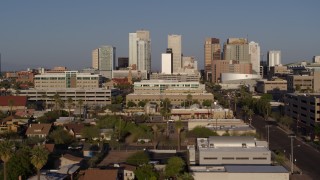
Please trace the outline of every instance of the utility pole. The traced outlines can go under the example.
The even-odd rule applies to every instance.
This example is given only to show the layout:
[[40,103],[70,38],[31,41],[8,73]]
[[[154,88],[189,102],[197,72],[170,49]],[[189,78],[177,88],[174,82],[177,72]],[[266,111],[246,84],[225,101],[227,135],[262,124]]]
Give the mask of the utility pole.
[[293,138],[297,137],[293,135],[288,136],[290,137],[291,141],[291,159],[290,157],[291,163],[291,174],[293,174],[293,158],[294,160],[293,155]]
[[271,125],[266,125],[267,129],[267,135],[268,147],[270,150],[270,145],[269,132],[269,127],[270,129]]

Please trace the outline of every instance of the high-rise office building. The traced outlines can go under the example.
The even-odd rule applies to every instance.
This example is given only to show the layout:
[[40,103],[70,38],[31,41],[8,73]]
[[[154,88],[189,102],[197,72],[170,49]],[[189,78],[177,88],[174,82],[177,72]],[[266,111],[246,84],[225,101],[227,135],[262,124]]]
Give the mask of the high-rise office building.
[[212,61],[217,60],[221,60],[221,48],[219,39],[215,38],[207,38],[205,39],[204,48],[204,67],[206,79],[209,80],[211,76],[210,73],[211,75],[212,69],[211,71],[212,65]]
[[127,68],[129,65],[129,58],[127,57],[118,57],[118,69],[125,68]]
[[135,32],[137,33],[129,33],[129,66],[134,67],[138,70],[147,70],[149,73],[151,70],[151,44],[150,35],[149,31],[143,30],[139,30]]
[[273,51],[268,51],[268,66],[269,68],[274,66],[282,64],[281,63],[281,51],[277,50],[271,50]]
[[224,44],[224,60],[235,60],[240,62],[238,63],[250,63],[249,47],[247,39],[243,38],[230,38],[226,41],[228,42]]
[[251,41],[249,44],[249,49],[250,61],[252,65],[252,73],[255,74],[260,74],[260,47],[258,43]]
[[93,50],[92,53],[92,68],[97,69],[101,72],[104,72],[103,75],[108,78],[112,78],[112,70],[115,70],[116,66],[116,48],[112,46],[100,46],[102,47]]
[[179,70],[182,66],[182,48],[181,35],[176,35],[172,34],[174,35],[168,35],[168,48],[172,49],[173,59],[173,73],[175,73],[179,71]]

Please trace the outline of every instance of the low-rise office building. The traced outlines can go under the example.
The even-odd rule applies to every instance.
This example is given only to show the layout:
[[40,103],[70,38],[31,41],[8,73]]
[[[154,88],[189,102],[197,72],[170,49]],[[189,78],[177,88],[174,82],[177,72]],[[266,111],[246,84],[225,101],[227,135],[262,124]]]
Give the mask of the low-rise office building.
[[193,129],[198,126],[203,127],[205,127],[215,132],[219,135],[224,135],[222,134],[228,133],[232,135],[239,135],[247,133],[256,133],[256,130],[251,126],[243,121],[239,119],[189,119],[188,122],[188,129],[189,131]]
[[213,136],[208,138],[197,138],[197,142],[196,146],[189,146],[189,160],[191,165],[233,165],[237,164],[242,165],[271,165],[271,152],[268,148],[267,141],[257,141],[254,137],[244,136]]
[[35,86],[34,84],[35,89],[53,89],[62,88],[60,89],[69,88],[76,88],[91,89],[95,89],[101,87],[101,76],[96,74],[84,73],[79,73],[76,71],[65,71],[61,73],[47,73],[36,75],[35,74],[34,81]]
[[286,93],[287,91],[287,81],[285,80],[280,79],[268,80],[264,79],[262,80],[258,80],[256,86],[256,91],[260,93],[266,93],[273,94]]
[[150,79],[153,80],[175,80],[181,82],[188,82],[195,81],[195,82],[200,80],[200,74],[198,73],[191,74],[183,73],[185,74],[181,73],[168,74],[160,73],[153,73],[150,75]]
[[120,92],[116,89],[109,89],[101,88],[93,89],[71,88],[67,88],[63,89],[34,89],[22,90],[19,92],[19,96],[27,96],[29,101],[33,102],[38,101],[43,101],[47,103],[45,104],[54,104],[54,95],[58,94],[63,101],[66,102],[70,96],[74,102],[77,103],[80,99],[82,100],[84,105],[90,105],[88,106],[97,105],[104,105],[111,104],[112,95],[113,96],[115,96]]

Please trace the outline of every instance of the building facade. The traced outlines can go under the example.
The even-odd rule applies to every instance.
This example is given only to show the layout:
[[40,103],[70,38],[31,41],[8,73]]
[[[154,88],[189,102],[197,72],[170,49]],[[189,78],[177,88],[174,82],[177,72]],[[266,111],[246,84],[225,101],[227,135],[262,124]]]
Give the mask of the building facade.
[[136,67],[132,69],[137,70],[145,70],[149,72],[151,72],[151,47],[150,32],[146,30],[139,30],[135,32],[137,33],[129,33],[129,66],[134,67]]
[[282,64],[281,63],[281,51],[275,50],[271,50],[273,51],[268,51],[268,66],[269,68],[274,66]]
[[251,63],[250,59],[249,50],[249,45],[247,39],[243,38],[230,38],[226,41],[228,42],[224,44],[224,60],[235,60],[240,62],[238,63]]
[[221,60],[221,51],[220,40],[216,38],[207,38],[205,39],[204,48],[204,64],[205,76],[207,80],[210,80],[211,78],[211,74],[210,76],[212,65],[212,61],[219,60]]
[[320,94],[318,93],[310,93],[306,94],[302,93],[288,93],[290,94],[286,94],[285,103],[286,104],[285,109],[285,114],[293,119],[294,123],[298,129],[299,130],[305,135],[314,135],[314,127],[318,124],[320,123]]
[[259,76],[260,72],[260,47],[258,43],[252,41],[252,42],[249,43],[249,49],[250,61],[252,65],[252,73],[254,74],[258,74]]
[[112,71],[116,69],[116,48],[112,46],[100,46],[102,47],[93,50],[92,53],[92,68],[98,69],[106,78],[112,78]]
[[66,71],[63,73],[47,73],[36,75],[35,76],[34,81],[34,85],[35,89],[57,89],[74,88],[93,89],[101,87],[101,76],[96,74],[83,73],[79,73],[76,71]]
[[214,83],[218,83],[222,81],[222,79],[221,78],[223,73],[227,73],[244,74],[251,74],[252,72],[252,64],[250,63],[239,63],[239,61],[225,60],[222,60],[218,61],[212,61],[212,82]]
[[178,71],[182,66],[182,42],[181,35],[177,35],[171,34],[173,35],[168,35],[168,48],[172,49],[173,61],[173,73],[179,72]]

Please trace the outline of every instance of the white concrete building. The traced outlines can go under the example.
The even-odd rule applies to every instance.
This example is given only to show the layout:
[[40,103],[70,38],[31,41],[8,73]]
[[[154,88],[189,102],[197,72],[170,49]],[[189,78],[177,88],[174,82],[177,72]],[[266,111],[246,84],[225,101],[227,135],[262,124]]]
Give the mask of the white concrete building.
[[250,62],[251,60],[253,74],[260,74],[260,47],[258,43],[251,41],[249,44],[249,48]]
[[320,63],[320,56],[314,56],[313,59],[313,63]]
[[172,54],[170,53],[162,53],[161,58],[162,62],[161,69],[161,73],[166,74],[171,74],[172,72]]
[[145,30],[139,30],[135,32],[137,33],[129,33],[129,66],[131,66],[131,67],[135,66],[137,70],[145,70],[149,72],[151,71],[151,47],[150,32]]
[[268,54],[268,67],[272,67],[278,65],[282,64],[281,63],[281,51],[277,50],[271,50],[273,51],[269,51]]

